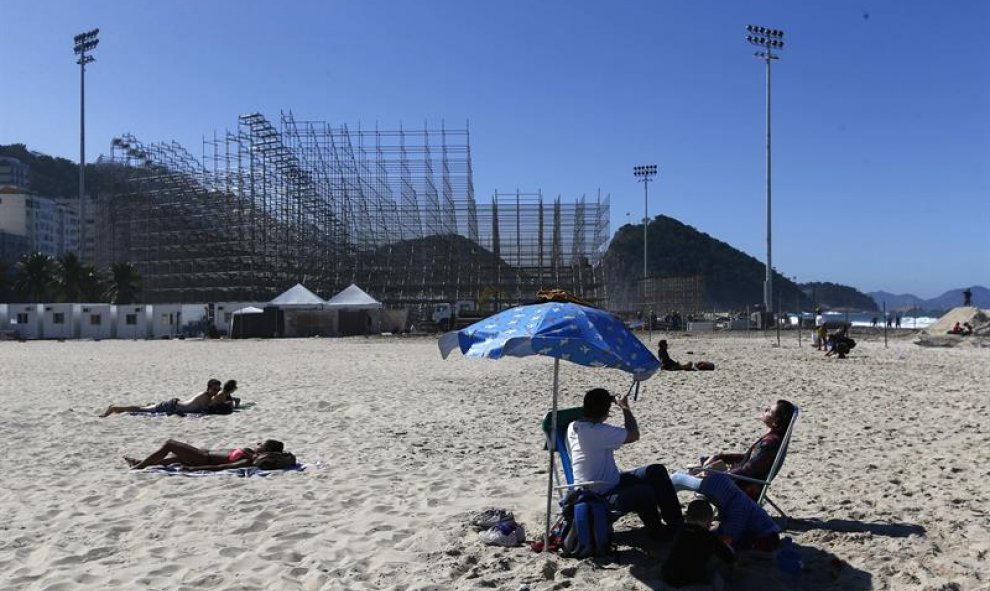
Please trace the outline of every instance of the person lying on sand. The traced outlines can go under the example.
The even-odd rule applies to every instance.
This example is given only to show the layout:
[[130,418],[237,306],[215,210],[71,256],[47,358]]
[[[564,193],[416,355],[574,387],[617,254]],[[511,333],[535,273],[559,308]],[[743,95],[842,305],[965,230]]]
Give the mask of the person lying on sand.
[[[232,400],[228,393],[221,392],[221,382],[217,379],[210,379],[205,391],[185,401],[180,401],[177,397],[157,404],[143,406],[127,405],[118,406],[114,405],[109,406],[99,417],[106,417],[112,414],[125,413],[165,413],[170,415],[175,414],[181,415],[189,413],[205,413],[214,403],[219,404]],[[236,391],[236,381],[230,380],[228,384],[233,383],[233,387]]]
[[[753,443],[745,453],[716,453],[702,460],[702,467],[725,470],[730,473],[757,479],[764,480],[768,477],[785,434],[790,424],[794,411],[794,405],[787,400],[777,400],[774,405],[766,407],[760,419],[767,427],[766,433]],[[754,499],[758,498],[761,488],[758,484],[737,480],[736,484]]]
[[714,364],[707,361],[700,361],[696,363],[689,362],[682,364],[675,361],[670,357],[668,350],[668,344],[666,340],[660,340],[658,344],[658,351],[657,356],[661,363],[661,369],[667,371],[690,370],[714,370]]
[[222,390],[211,398],[201,412],[204,414],[231,414],[240,405],[241,399],[231,395],[237,390],[237,381],[232,379],[224,383]]
[[253,447],[213,450],[200,448],[170,438],[157,450],[141,461],[125,455],[124,459],[132,469],[138,470],[150,467],[172,466],[177,465],[183,470],[192,471],[214,471],[255,466],[264,469],[281,469],[295,464],[295,457],[284,451],[284,443],[271,439],[262,442]]

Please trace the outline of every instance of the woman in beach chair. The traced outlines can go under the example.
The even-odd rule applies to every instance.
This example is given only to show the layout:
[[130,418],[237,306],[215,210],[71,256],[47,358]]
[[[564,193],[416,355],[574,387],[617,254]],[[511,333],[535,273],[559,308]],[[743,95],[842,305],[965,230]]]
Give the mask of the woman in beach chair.
[[205,391],[185,401],[175,398],[155,404],[142,406],[134,405],[111,405],[99,416],[103,418],[113,414],[126,413],[162,413],[170,415],[180,415],[198,413],[206,413],[214,404],[214,414],[230,414],[226,412],[217,412],[224,402],[234,400],[229,393],[236,389],[236,380],[229,380],[226,384],[233,384],[233,389],[229,391],[227,389],[221,390],[221,382],[217,379],[210,379]]
[[[761,420],[767,427],[766,433],[753,443],[745,453],[716,453],[702,460],[702,467],[717,469],[723,465],[729,473],[756,479],[764,480],[768,477],[794,413],[794,404],[785,400],[777,400],[775,404],[765,408]],[[737,485],[745,491],[754,500],[759,497],[761,486],[741,480],[736,480]]]
[[296,461],[294,455],[284,451],[284,443],[271,439],[263,441],[252,447],[213,450],[200,448],[175,440],[169,439],[157,450],[141,461],[125,455],[124,459],[134,471],[150,467],[178,466],[181,470],[192,471],[215,471],[238,468],[256,467],[264,470],[283,469],[294,465]]

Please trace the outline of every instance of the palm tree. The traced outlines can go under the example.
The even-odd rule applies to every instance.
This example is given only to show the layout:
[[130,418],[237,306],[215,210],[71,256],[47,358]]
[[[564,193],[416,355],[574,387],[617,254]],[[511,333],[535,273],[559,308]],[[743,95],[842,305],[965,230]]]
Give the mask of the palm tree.
[[95,303],[103,300],[106,289],[104,277],[93,265],[82,265],[82,274],[80,286],[80,296],[82,301]]
[[112,264],[110,268],[110,279],[109,286],[106,291],[106,295],[112,304],[131,304],[137,301],[140,290],[140,284],[142,279],[133,265],[127,262],[118,262]]
[[75,254],[70,252],[64,255],[56,261],[55,268],[55,285],[59,300],[65,302],[79,302],[82,289],[82,283],[84,279],[84,266]]
[[11,294],[9,293],[10,283],[8,275],[9,266],[7,262],[3,261],[0,261],[0,302],[9,302]]
[[50,256],[37,252],[23,255],[16,265],[17,275],[14,288],[23,296],[34,302],[41,302],[45,300],[48,292],[53,283],[54,269],[54,259]]

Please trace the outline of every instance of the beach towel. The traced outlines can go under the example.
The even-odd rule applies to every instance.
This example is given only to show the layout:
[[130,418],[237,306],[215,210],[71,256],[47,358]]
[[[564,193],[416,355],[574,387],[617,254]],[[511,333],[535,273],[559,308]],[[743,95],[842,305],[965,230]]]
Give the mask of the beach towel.
[[248,477],[256,476],[263,477],[290,472],[300,472],[304,471],[308,468],[314,468],[318,466],[319,462],[314,464],[298,463],[285,469],[269,470],[263,470],[257,467],[237,468],[224,470],[210,471],[185,471],[179,470],[177,466],[167,466],[155,468],[149,468],[141,470],[134,470],[131,472],[142,474],[159,474],[171,476],[203,477],[206,476],[225,476]]
[[[131,416],[161,417],[164,416],[175,416],[195,418],[202,418],[207,416],[221,414],[219,413],[179,413],[157,412],[133,412],[124,414]],[[226,413],[231,414],[251,409],[255,407],[257,403],[251,402],[246,402],[234,408],[232,413]]]

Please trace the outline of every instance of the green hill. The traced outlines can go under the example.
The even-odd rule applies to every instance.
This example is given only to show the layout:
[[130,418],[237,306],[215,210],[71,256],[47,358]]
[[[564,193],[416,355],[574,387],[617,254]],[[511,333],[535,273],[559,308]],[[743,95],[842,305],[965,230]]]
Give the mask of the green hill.
[[[764,263],[723,242],[667,216],[658,216],[651,221],[648,228],[649,253],[648,258],[648,270],[651,277],[671,278],[699,276],[704,280],[704,309],[743,310],[763,302]],[[616,232],[605,255],[608,288],[612,307],[635,309],[636,282],[642,276],[643,256],[643,225],[625,225]],[[774,273],[774,296],[780,298],[782,310],[793,310],[797,304],[806,311],[814,307],[813,294],[778,273]],[[866,310],[874,310],[871,299],[850,287],[834,286],[837,290],[828,290],[829,297],[835,295],[835,302],[847,302],[835,294],[857,294],[863,299],[855,298],[858,308]]]

